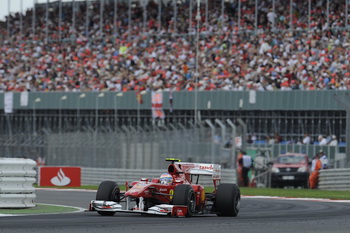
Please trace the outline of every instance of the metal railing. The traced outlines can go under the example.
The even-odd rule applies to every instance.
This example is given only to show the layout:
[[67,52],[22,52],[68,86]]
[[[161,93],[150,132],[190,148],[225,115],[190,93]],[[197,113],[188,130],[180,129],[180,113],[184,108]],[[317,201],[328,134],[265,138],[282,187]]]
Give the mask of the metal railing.
[[320,189],[331,190],[350,190],[350,169],[326,169],[320,171],[319,182],[318,188]]
[[[82,185],[97,185],[101,182],[107,180],[116,181],[119,185],[123,185],[127,182],[131,183],[129,182],[140,180],[140,178],[147,178],[151,181],[152,178],[156,178],[166,171],[167,167],[168,166],[164,166],[162,170],[160,169],[153,170],[149,169],[140,170],[138,169],[108,169],[96,168],[82,167]],[[224,169],[221,173],[221,183],[236,183],[236,171],[232,169]],[[213,184],[212,176],[200,176],[199,183],[206,186],[209,186]]]

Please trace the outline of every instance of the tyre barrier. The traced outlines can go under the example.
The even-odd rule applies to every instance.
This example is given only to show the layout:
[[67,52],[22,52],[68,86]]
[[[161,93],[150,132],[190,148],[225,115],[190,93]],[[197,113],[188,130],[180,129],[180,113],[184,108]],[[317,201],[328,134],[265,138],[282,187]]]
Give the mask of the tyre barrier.
[[[125,182],[128,182],[140,180],[140,178],[146,178],[150,179],[159,177],[163,173],[167,171],[163,170],[152,170],[130,169],[122,169],[90,168],[82,167],[82,178],[81,185],[99,185],[102,181],[109,180],[114,181],[121,185],[125,184]],[[236,170],[226,169],[221,171],[221,183],[236,183]],[[214,184],[211,176],[200,176],[199,180],[199,184],[201,184],[205,186]]]
[[36,197],[35,191],[37,190],[32,186],[36,181],[36,175],[37,173],[34,169],[36,165],[35,161],[31,159],[13,158],[0,158],[0,208],[24,208],[35,207],[36,205],[34,201]]
[[350,190],[350,169],[326,169],[324,170],[320,170],[319,181],[318,189],[331,190]]

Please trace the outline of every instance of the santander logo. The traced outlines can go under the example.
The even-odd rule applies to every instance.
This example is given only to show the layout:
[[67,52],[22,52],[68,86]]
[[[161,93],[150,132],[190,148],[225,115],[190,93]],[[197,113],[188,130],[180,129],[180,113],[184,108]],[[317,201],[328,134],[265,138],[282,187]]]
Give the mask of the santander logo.
[[213,165],[201,165],[200,164],[199,169],[208,170],[213,170]]
[[64,186],[68,185],[71,181],[71,179],[65,175],[61,167],[60,169],[57,173],[57,176],[56,176],[51,179],[51,183],[55,185],[56,186]]

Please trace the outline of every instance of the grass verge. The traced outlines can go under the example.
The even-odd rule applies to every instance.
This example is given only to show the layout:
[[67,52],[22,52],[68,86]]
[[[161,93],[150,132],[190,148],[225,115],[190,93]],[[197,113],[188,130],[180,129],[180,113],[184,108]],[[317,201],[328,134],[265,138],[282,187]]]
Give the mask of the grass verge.
[[243,195],[264,196],[273,196],[286,197],[309,198],[322,198],[326,199],[345,200],[350,200],[350,192],[346,191],[333,191],[329,190],[307,189],[280,189],[258,188],[248,188],[242,187],[240,188],[242,196]]
[[0,209],[0,214],[36,214],[41,213],[39,214],[46,213],[54,213],[73,212],[79,210],[76,208],[62,206],[50,205],[42,204],[38,204],[36,205],[38,206],[24,209]]

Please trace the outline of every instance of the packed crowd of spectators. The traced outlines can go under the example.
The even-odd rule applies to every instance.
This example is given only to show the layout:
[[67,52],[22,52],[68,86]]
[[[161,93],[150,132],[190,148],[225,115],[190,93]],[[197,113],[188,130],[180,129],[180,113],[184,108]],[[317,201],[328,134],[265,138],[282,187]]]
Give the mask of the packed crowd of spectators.
[[[264,91],[283,90],[345,90],[350,89],[350,33],[346,30],[339,30],[345,26],[345,0],[330,4],[328,18],[326,12],[326,0],[313,1],[310,22],[308,18],[308,1],[294,0],[292,24],[290,24],[289,5],[283,0],[275,0],[275,14],[273,13],[272,0],[259,1],[257,24],[255,24],[255,1],[242,0],[240,25],[237,23],[238,15],[238,1],[226,3],[224,15],[221,15],[221,1],[210,1],[208,18],[205,17],[205,5],[201,5],[200,34],[198,44],[195,36],[197,23],[195,0],[193,4],[192,23],[189,23],[189,1],[178,3],[175,13],[171,1],[162,5],[162,26],[158,25],[158,1],[150,1],[145,15],[142,7],[136,1],[132,6],[131,29],[128,20],[128,5],[122,2],[118,2],[117,21],[113,26],[114,12],[113,1],[108,2],[104,7],[102,32],[100,28],[100,2],[93,2],[88,4],[89,18],[86,25],[86,4],[77,4],[75,28],[72,28],[72,7],[68,4],[63,5],[61,27],[59,29],[58,4],[50,4],[48,23],[45,16],[46,8],[44,4],[36,6],[36,21],[35,34],[32,26],[32,9],[23,14],[23,27],[20,31],[19,13],[10,17],[10,35],[7,34],[6,21],[1,29],[2,39],[0,46],[0,91],[107,91],[154,90],[161,89],[167,91],[194,90],[197,86],[199,90],[222,90],[229,91],[252,90]],[[196,60],[198,56],[198,72],[196,73]],[[195,52],[198,45],[199,53]],[[176,25],[174,19],[176,13]],[[46,23],[48,30],[46,34]]]

